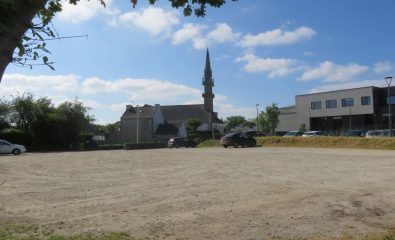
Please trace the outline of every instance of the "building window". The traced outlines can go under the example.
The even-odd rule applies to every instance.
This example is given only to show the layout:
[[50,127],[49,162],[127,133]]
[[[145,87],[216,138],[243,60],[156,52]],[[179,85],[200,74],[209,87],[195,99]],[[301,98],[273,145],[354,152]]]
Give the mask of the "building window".
[[350,107],[354,105],[354,103],[353,98],[345,98],[343,99],[342,100],[342,107]]
[[371,104],[371,100],[370,96],[364,96],[362,97],[361,98],[361,105],[370,105]]
[[390,99],[390,101],[389,101],[388,100],[388,96],[386,99],[386,104],[388,104],[388,102],[390,102],[390,104],[395,104],[395,96],[390,96],[389,100]]
[[314,101],[316,102],[311,102],[311,109],[321,109],[321,101]]
[[326,108],[337,108],[337,100],[326,100]]

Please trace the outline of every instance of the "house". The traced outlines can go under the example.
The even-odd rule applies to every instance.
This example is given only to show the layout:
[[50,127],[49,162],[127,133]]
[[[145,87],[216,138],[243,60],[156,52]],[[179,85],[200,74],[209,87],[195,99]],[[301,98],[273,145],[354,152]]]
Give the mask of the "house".
[[[285,132],[299,129],[303,123],[307,130],[316,130],[327,131],[336,134],[349,130],[354,130],[361,129],[365,130],[376,129],[388,129],[389,123],[388,116],[388,97],[387,88],[370,86],[357,88],[307,94],[299,95],[295,95],[295,105],[280,108],[279,124],[275,132]],[[390,88],[391,117],[393,118],[393,113],[395,113],[395,97],[395,87]]]
[[197,131],[216,131],[223,132],[223,122],[219,119],[213,107],[213,100],[215,96],[212,90],[214,84],[210,62],[209,52],[207,48],[203,82],[201,83],[204,87],[203,100],[204,104],[182,105],[169,105],[161,106],[161,104],[138,106],[127,105],[125,111],[121,117],[120,130],[109,139],[113,141],[132,142],[140,142],[158,140],[166,140],[174,136],[187,137],[187,131],[186,127],[188,119],[198,119],[202,124],[198,127]]

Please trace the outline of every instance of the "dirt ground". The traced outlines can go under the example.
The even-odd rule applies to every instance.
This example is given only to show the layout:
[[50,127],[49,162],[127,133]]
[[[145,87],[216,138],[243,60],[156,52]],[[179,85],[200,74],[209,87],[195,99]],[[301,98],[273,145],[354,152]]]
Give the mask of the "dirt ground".
[[166,149],[150,150],[47,153],[29,153],[18,156],[0,155],[0,224],[5,222],[24,223],[53,226],[58,234],[71,234],[109,232],[127,232],[138,238],[179,239],[256,239],[323,238],[344,235],[362,236],[367,234],[380,232],[395,224],[395,151],[332,149],[272,148],[256,148]]

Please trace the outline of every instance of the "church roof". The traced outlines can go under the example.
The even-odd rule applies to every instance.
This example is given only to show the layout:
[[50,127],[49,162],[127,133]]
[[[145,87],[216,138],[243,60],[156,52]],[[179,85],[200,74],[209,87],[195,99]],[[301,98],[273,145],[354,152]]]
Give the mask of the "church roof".
[[139,115],[138,117],[142,119],[145,118],[151,118],[153,117],[155,108],[151,105],[147,105],[147,104],[145,105],[140,107],[134,107],[130,105],[127,106],[127,108],[121,118],[121,119],[126,118],[137,118],[137,113],[138,111]]
[[175,105],[161,106],[160,108],[163,115],[166,120],[170,123],[175,123],[188,120],[193,118],[198,119],[202,122],[208,122],[209,120],[209,116],[210,114],[208,112],[204,111],[204,105],[202,104],[197,104],[193,105]]

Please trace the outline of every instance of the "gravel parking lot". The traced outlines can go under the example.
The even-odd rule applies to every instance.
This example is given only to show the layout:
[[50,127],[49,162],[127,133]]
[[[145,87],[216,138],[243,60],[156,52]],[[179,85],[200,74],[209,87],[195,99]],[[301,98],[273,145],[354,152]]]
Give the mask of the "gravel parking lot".
[[380,232],[395,224],[395,151],[335,149],[282,148],[263,148],[239,148],[173,149],[47,153],[29,153],[18,156],[0,155],[0,222],[27,223],[50,226],[59,234],[92,233],[114,231],[128,232],[137,238],[182,239],[223,239],[316,238],[345,235],[361,236],[367,234]]

